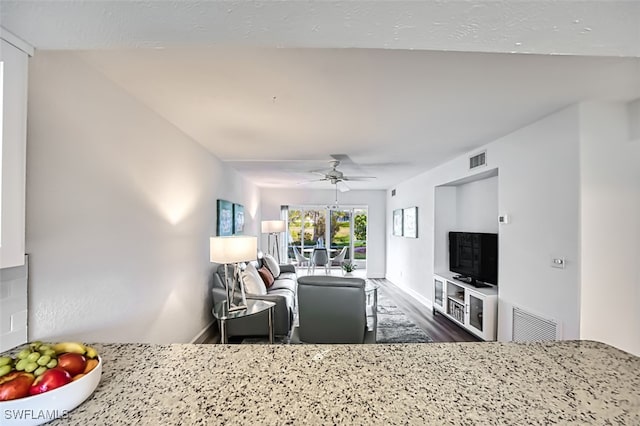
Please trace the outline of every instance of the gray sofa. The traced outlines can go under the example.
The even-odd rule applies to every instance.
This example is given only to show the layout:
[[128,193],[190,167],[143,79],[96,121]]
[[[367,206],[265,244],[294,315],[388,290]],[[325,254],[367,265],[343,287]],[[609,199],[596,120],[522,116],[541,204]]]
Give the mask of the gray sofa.
[[353,278],[330,276],[307,276],[298,278],[298,317],[299,325],[295,328],[291,342],[316,343],[375,343],[376,312],[370,312],[372,308],[367,306],[367,299],[365,291],[365,280],[360,278]]
[[[296,299],[296,274],[294,265],[279,265],[281,272],[265,295],[247,293],[245,298],[271,301],[276,303],[273,321],[275,335],[288,336],[292,328]],[[268,315],[267,311],[247,317],[234,319],[227,322],[227,332],[229,337],[236,336],[263,336],[268,334]],[[220,265],[214,274],[212,291],[214,305],[227,299],[224,284],[224,265]],[[256,268],[262,267],[262,260],[252,261]],[[231,275],[232,268],[228,267]]]

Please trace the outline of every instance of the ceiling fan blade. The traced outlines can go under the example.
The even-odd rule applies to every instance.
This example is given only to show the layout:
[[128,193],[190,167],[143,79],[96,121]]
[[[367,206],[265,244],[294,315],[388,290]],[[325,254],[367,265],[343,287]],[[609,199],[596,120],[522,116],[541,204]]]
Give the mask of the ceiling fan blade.
[[342,180],[349,181],[366,181],[374,179],[378,179],[376,177],[372,176],[344,176],[343,175]]
[[353,160],[346,154],[331,154],[330,156],[335,160],[336,160],[343,164],[354,164]]
[[351,190],[351,188],[343,181],[338,181],[336,184],[337,187],[340,192],[346,192]]
[[325,178],[321,178],[323,179],[318,179],[308,180],[300,182],[297,182],[297,185],[302,185],[315,182],[326,181],[329,179]]

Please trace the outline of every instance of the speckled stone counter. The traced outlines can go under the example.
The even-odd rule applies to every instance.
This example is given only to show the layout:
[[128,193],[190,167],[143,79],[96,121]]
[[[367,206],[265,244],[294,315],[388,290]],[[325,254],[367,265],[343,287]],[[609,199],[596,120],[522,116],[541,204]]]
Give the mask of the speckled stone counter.
[[55,424],[90,425],[147,424],[153,425],[234,424],[464,424],[613,424],[640,425],[640,358],[600,343],[584,341],[527,344],[469,343],[374,345],[168,345],[112,344],[96,345],[105,361],[102,379],[93,396]]

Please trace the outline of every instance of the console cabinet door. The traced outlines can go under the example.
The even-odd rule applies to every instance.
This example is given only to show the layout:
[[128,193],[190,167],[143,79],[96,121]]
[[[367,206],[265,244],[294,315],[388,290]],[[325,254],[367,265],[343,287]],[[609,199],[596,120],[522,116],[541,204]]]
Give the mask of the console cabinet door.
[[434,277],[434,308],[440,311],[444,311],[444,307],[446,290],[445,283],[447,281],[439,277]]
[[484,298],[479,295],[469,291],[467,291],[466,309],[467,313],[466,324],[469,328],[481,336],[485,336],[484,309]]

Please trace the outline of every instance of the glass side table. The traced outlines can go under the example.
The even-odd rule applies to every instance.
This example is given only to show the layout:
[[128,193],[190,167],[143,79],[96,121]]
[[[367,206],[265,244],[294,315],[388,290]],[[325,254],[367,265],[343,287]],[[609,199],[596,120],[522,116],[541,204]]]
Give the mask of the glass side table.
[[215,305],[212,311],[213,315],[220,322],[221,343],[228,343],[227,328],[227,321],[233,319],[251,316],[268,310],[268,325],[269,343],[273,345],[274,339],[273,315],[275,303],[270,301],[246,299],[247,309],[229,312],[228,313],[227,302],[223,301]]

